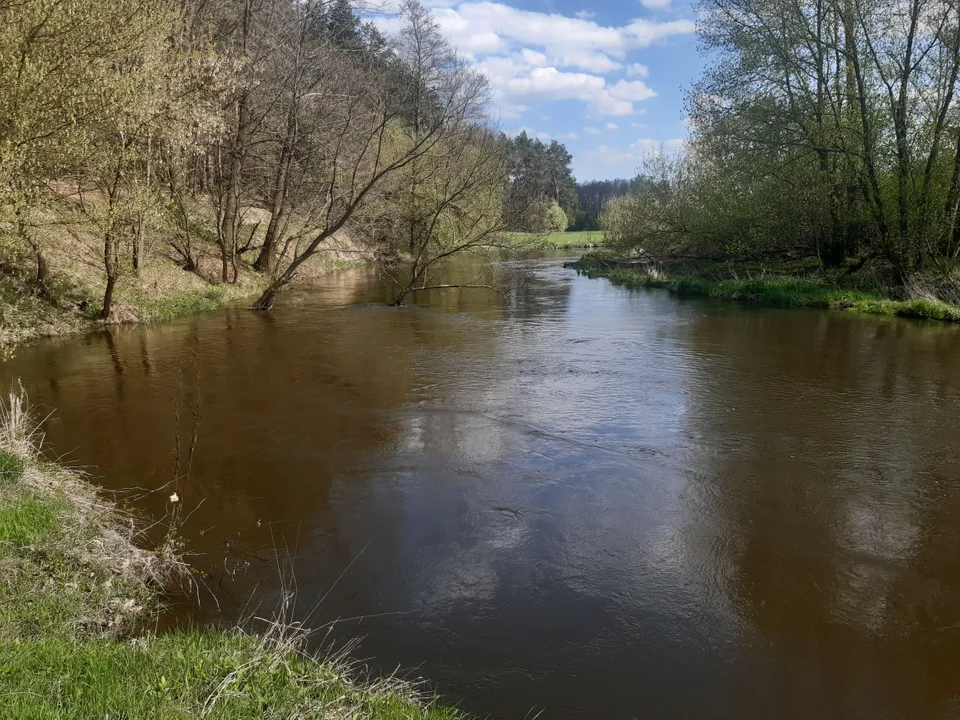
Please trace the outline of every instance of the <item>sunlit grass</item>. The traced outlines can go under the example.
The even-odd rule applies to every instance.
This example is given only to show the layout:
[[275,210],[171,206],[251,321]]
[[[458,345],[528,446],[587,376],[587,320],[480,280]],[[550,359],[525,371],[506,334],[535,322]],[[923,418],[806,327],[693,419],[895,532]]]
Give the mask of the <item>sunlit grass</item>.
[[30,545],[43,538],[55,532],[57,528],[57,520],[56,509],[51,503],[43,502],[33,499],[26,499],[10,507],[0,507],[0,543],[10,543],[17,546]]
[[579,231],[577,232],[557,232],[541,234],[531,233],[506,233],[507,241],[513,241],[521,246],[534,245],[551,249],[569,249],[592,248],[602,246],[605,240],[603,231]]
[[0,450],[0,485],[17,482],[22,477],[24,469],[24,463],[22,459],[14,454],[4,450]]
[[0,646],[0,718],[56,718],[63,720],[98,718],[214,718],[236,720],[254,718],[369,718],[379,720],[452,720],[463,717],[457,710],[414,700],[407,685],[390,680],[373,683],[355,683],[333,664],[319,663],[295,650],[267,649],[257,639],[237,632],[191,631],[151,637],[131,642],[94,640],[78,643],[60,637]]
[[810,307],[849,310],[871,314],[888,315],[947,321],[960,321],[960,307],[935,299],[922,299],[900,300],[886,296],[879,290],[856,287],[839,287],[819,278],[769,275],[739,279],[715,279],[650,268],[627,268],[611,266],[612,255],[603,251],[586,256],[580,261],[579,269],[592,277],[603,276],[617,284],[632,288],[662,288],[678,294],[696,295],[782,307]]

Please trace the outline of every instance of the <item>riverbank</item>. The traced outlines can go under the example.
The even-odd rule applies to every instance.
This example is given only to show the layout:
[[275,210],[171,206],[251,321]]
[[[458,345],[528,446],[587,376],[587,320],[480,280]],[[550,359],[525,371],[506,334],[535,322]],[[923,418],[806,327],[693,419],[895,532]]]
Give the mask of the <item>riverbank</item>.
[[148,631],[163,603],[163,588],[186,569],[168,545],[153,551],[140,550],[134,521],[104,499],[81,474],[43,460],[37,449],[42,439],[27,417],[23,394],[14,392],[0,411],[0,596],[0,718],[38,718],[145,717],[278,718],[307,717],[366,718],[372,720],[458,720],[465,716],[419,695],[411,685],[392,680],[362,683],[343,659],[325,660],[305,652],[305,634],[298,626],[271,622],[262,633],[241,629],[185,631],[159,635]]
[[[808,273],[798,274],[779,273],[755,266],[743,267],[728,265],[713,268],[709,274],[693,263],[671,263],[631,267],[606,252],[587,254],[572,266],[589,277],[605,277],[615,284],[631,288],[662,288],[678,294],[695,295],[781,307],[804,307],[853,311],[871,314],[960,322],[960,307],[932,297],[897,298],[897,290],[879,285],[857,287],[856,279],[829,278]],[[729,277],[716,277],[722,273]]]
[[531,246],[548,249],[587,249],[603,247],[605,240],[603,231],[567,231],[540,234],[534,233],[506,233],[507,239],[524,248]]
[[[192,222],[191,252],[193,266],[187,270],[175,249],[179,242],[172,228],[154,228],[154,235],[146,239],[138,268],[124,267],[115,290],[113,309],[109,321],[100,318],[106,278],[103,268],[103,243],[93,230],[69,215],[52,217],[48,225],[35,227],[31,235],[42,249],[46,278],[38,284],[36,255],[11,235],[11,229],[0,225],[0,357],[12,347],[43,337],[63,336],[117,325],[154,323],[217,309],[227,304],[255,299],[269,283],[269,277],[251,268],[255,252],[250,251],[238,261],[235,282],[221,283],[221,262],[212,221],[199,218]],[[367,262],[371,255],[345,231],[330,240],[328,249],[302,265],[295,282],[305,284],[330,271]],[[244,230],[254,248],[267,223],[264,212],[251,207]]]

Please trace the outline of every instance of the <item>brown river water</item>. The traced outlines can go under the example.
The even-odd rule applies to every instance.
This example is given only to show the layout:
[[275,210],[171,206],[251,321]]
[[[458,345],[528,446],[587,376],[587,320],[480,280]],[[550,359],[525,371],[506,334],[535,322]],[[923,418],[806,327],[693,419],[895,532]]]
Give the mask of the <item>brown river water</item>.
[[[313,291],[287,296],[269,316],[237,308],[148,328],[125,329],[33,345],[2,366],[0,379],[21,378],[37,411],[55,411],[45,423],[49,453],[89,470],[105,488],[159,488],[172,479],[177,401],[182,444],[188,443],[199,372],[202,415],[191,476],[180,492],[188,519],[182,530],[193,564],[208,574],[196,608],[183,600],[175,617],[184,622],[230,622],[252,606],[267,614],[280,595],[280,566],[293,562],[299,616],[327,629],[325,643],[363,638],[353,654],[379,673],[403,668],[461,706],[494,719],[602,719],[959,718],[960,703],[960,326],[808,310],[767,309],[621,288],[580,277],[553,258],[514,264],[509,297],[474,290],[427,295],[405,309],[384,308],[385,289],[365,270],[334,273]],[[167,489],[137,499],[138,511],[159,520],[166,508]]]

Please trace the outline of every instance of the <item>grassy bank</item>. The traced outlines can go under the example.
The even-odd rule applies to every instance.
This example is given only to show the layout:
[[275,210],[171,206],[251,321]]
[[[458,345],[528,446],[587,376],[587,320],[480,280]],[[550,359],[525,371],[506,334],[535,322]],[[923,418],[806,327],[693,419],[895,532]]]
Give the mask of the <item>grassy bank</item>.
[[[662,288],[680,294],[696,295],[780,307],[805,307],[844,310],[881,315],[889,315],[946,321],[960,321],[960,307],[931,297],[897,298],[898,290],[873,283],[869,285],[856,278],[818,276],[803,268],[794,268],[800,275],[753,266],[726,265],[705,271],[702,265],[679,263],[645,267],[621,267],[610,253],[590,253],[577,262],[578,270],[591,277],[605,277],[616,284],[631,288]],[[716,277],[725,273],[731,277]]]
[[603,247],[605,234],[601,231],[580,231],[578,232],[558,232],[542,234],[530,233],[507,233],[508,239],[516,241],[519,246],[537,245],[549,249],[577,249]]
[[[146,241],[140,267],[125,266],[116,288],[112,318],[106,322],[99,318],[106,281],[102,257],[102,237],[75,215],[67,212],[50,218],[47,226],[40,223],[30,232],[43,250],[48,275],[43,288],[36,281],[37,265],[35,254],[22,242],[13,237],[11,228],[0,222],[0,351],[39,337],[60,336],[118,324],[151,323],[214,310],[226,304],[258,296],[270,279],[250,268],[257,252],[249,251],[238,261],[236,283],[222,283],[220,257],[213,221],[200,214],[191,224],[194,267],[187,271],[174,249],[177,242],[176,229],[157,227]],[[320,253],[303,265],[296,282],[306,283],[331,270],[363,262],[368,255],[345,231],[329,241],[329,253]],[[267,225],[265,212],[250,207],[245,213],[244,238],[251,234],[254,248]]]
[[0,421],[0,718],[225,718],[368,718],[372,720],[451,720],[464,717],[457,711],[420,697],[410,686],[396,681],[358,682],[342,660],[322,660],[304,651],[305,634],[295,626],[271,624],[264,633],[229,630],[202,630],[156,635],[147,631],[162,603],[162,588],[182,567],[167,549],[149,552],[138,548],[134,524],[113,505],[104,501],[81,475],[43,460],[36,450],[41,437],[31,432],[20,395],[12,394]]

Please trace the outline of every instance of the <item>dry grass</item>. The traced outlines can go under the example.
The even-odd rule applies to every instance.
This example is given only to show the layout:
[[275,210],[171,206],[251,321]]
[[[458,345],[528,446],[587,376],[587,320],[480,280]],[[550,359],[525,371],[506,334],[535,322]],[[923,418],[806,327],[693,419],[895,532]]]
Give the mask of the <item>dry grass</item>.
[[121,634],[132,629],[145,615],[158,607],[156,589],[166,582],[175,566],[163,563],[156,554],[137,548],[134,523],[114,506],[103,500],[81,474],[46,461],[38,454],[44,437],[29,415],[25,393],[18,385],[0,405],[0,452],[19,461],[21,470],[17,478],[4,483],[0,506],[0,559],[0,640],[22,639],[26,636],[63,636]]
[[[99,317],[106,280],[102,262],[103,241],[95,226],[75,207],[79,201],[65,194],[55,211],[35,211],[30,234],[43,250],[50,271],[46,292],[42,292],[35,282],[35,255],[25,243],[14,238],[13,228],[0,222],[0,351],[39,337],[65,335],[97,328],[103,324]],[[135,273],[130,258],[125,258],[123,271],[117,286],[111,323],[149,323],[212,310],[229,303],[243,301],[259,295],[269,279],[251,269],[256,252],[248,252],[238,265],[237,283],[220,283],[220,253],[216,244],[212,213],[198,204],[193,209],[195,271],[185,271],[171,243],[177,230],[168,223],[155,223],[145,242],[143,266]],[[326,249],[301,267],[296,282],[308,283],[333,269],[368,260],[370,254],[345,231],[330,240]],[[263,210],[250,208],[245,211],[241,238],[252,236],[255,246],[264,232],[268,221]],[[89,206],[97,203],[96,195],[86,194],[83,201]],[[294,249],[293,245],[286,250],[288,258]]]

